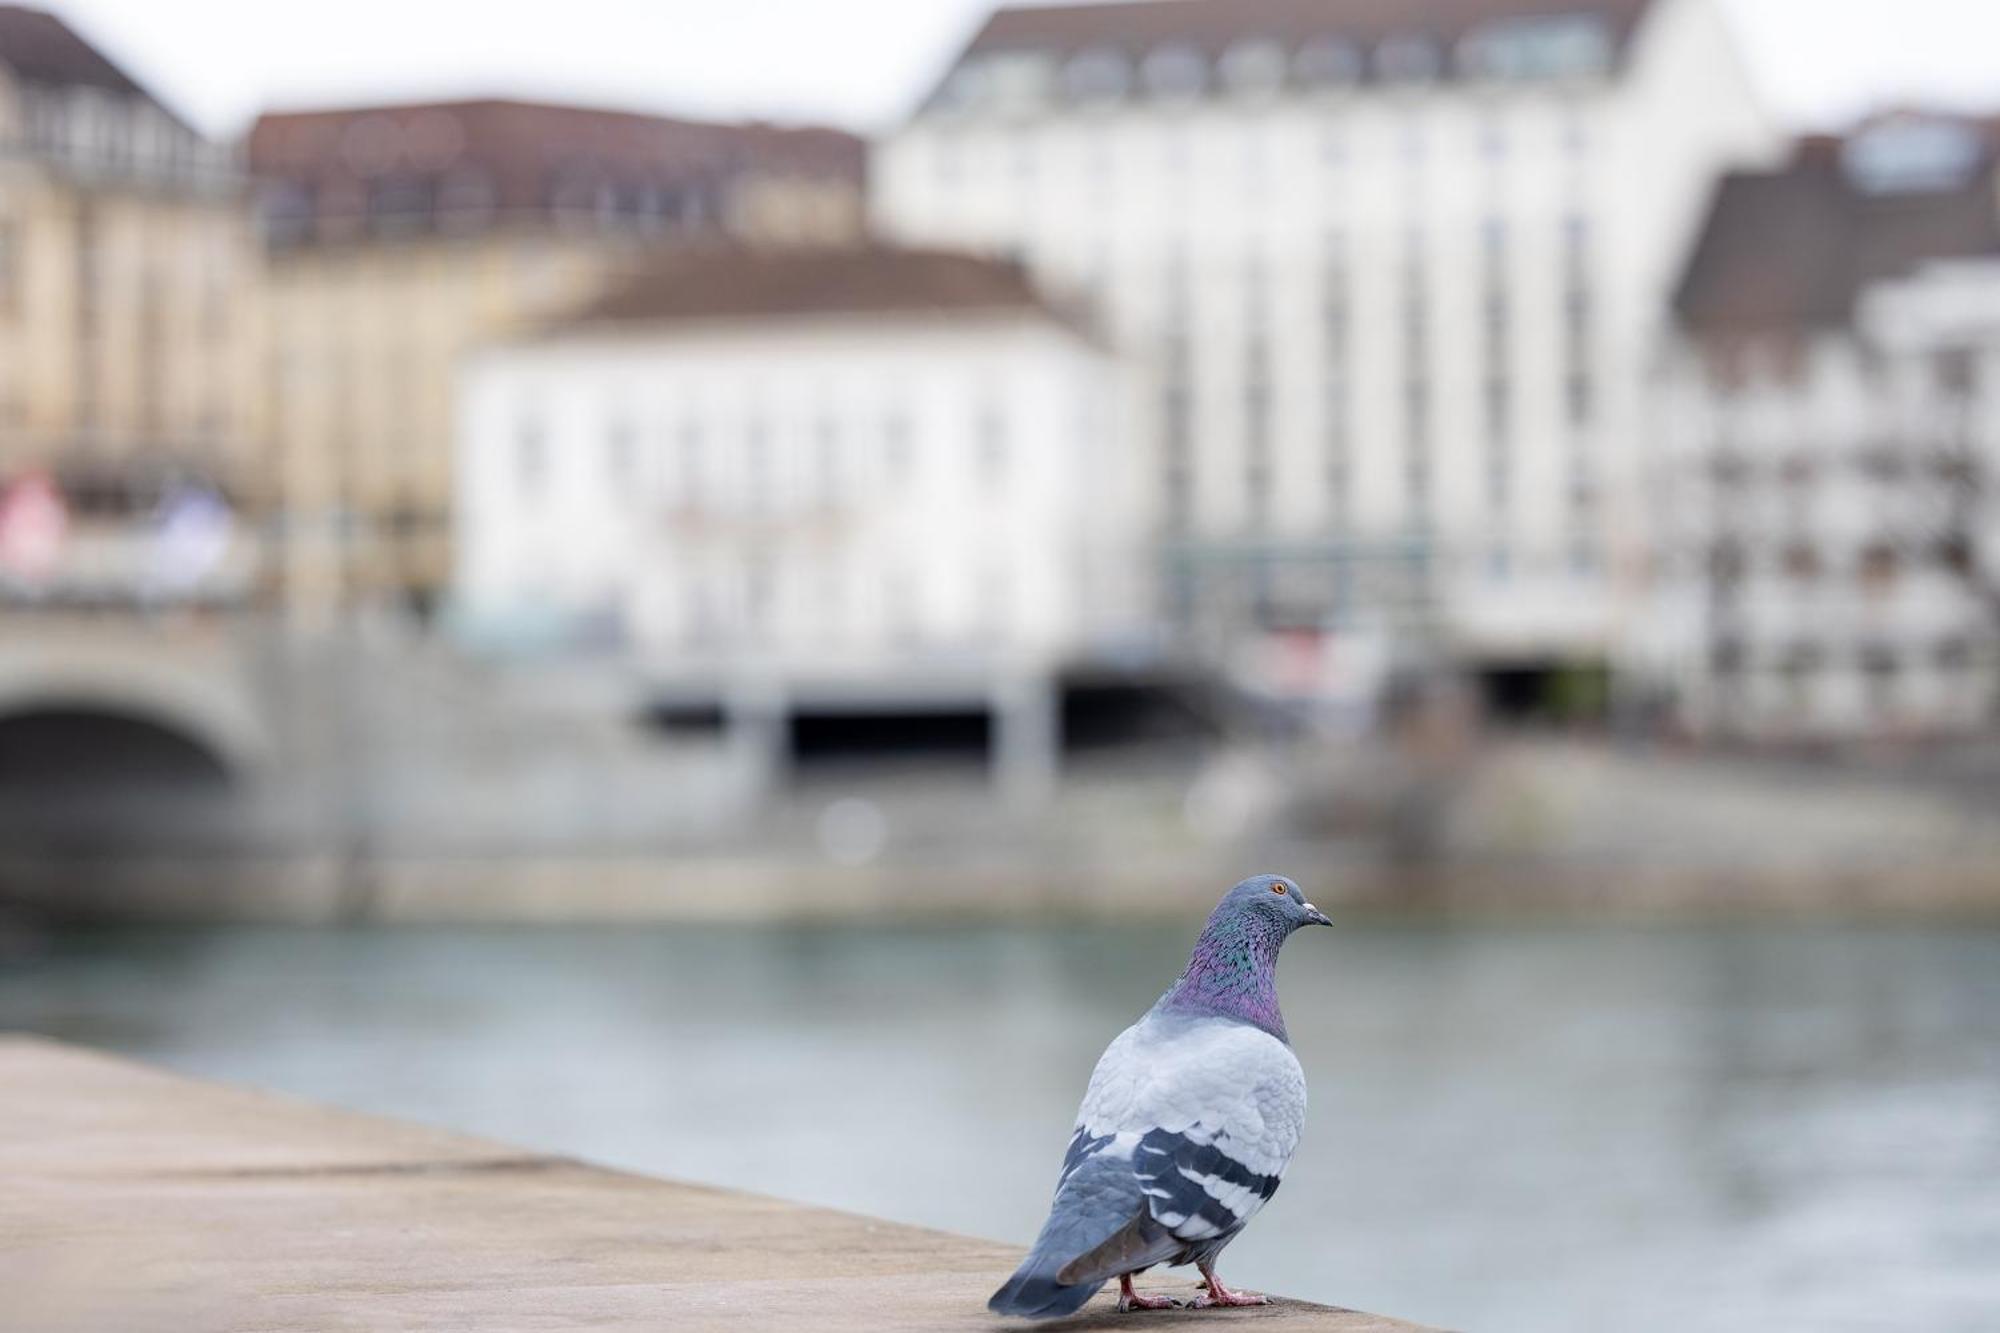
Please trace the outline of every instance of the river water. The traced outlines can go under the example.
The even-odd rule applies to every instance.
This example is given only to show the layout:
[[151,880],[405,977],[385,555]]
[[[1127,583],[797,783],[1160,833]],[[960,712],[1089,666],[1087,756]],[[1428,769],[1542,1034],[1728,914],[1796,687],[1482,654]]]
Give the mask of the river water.
[[[1313,1097],[1307,1137],[1280,1193],[1224,1260],[1229,1280],[1474,1331],[2000,1329],[2000,929],[1470,927],[1377,923],[1304,933],[1286,951],[1280,989]],[[1173,978],[1186,949],[1184,929],[203,931],[66,934],[0,964],[0,1024],[108,1048],[181,1069],[661,1174],[733,1186],[966,1232],[1024,1241],[1038,1226],[1083,1082],[1099,1049]]]

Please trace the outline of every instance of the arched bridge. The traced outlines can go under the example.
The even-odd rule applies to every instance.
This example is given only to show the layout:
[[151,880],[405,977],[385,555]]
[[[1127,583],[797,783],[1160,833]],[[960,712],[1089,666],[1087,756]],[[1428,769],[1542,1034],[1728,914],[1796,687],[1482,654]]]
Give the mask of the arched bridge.
[[140,757],[138,768],[154,767],[179,751],[189,772],[206,769],[232,780],[255,779],[275,762],[276,736],[236,629],[228,622],[9,613],[0,619],[0,772],[16,790],[33,789],[44,764],[51,780],[62,778],[77,747],[106,747]]

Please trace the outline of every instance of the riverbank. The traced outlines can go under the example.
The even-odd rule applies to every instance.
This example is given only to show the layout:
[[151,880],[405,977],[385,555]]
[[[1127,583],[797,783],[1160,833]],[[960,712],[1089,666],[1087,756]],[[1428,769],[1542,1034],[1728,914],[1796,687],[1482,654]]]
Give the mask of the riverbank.
[[[1031,810],[998,803],[980,775],[945,768],[807,774],[757,809],[647,836],[581,821],[505,829],[402,818],[361,838],[332,842],[226,835],[191,822],[153,838],[116,840],[32,830],[0,843],[0,914],[31,922],[80,920],[449,923],[725,922],[746,924],[1178,919],[1211,906],[1218,888],[1256,870],[1285,870],[1329,907],[1508,918],[1553,914],[1612,920],[2000,918],[2000,782],[1986,775],[1933,780],[1895,770],[1655,750],[1543,738],[1490,741],[1435,763],[1382,747],[1266,748],[1077,763],[1055,801]],[[671,784],[644,798],[666,804]]]
[[[190,1080],[47,1041],[0,1038],[0,1276],[16,1326],[50,1329],[169,1329],[190,1333],[261,1329],[721,1328],[934,1329],[1005,1327],[983,1310],[985,1296],[1019,1257],[1011,1247],[741,1194],[656,1181],[435,1131]],[[1416,1325],[1287,1300],[1247,1315],[1259,1328],[1354,1333],[1415,1333]],[[1175,1312],[1174,1328],[1239,1323],[1245,1312]],[[1123,1327],[1103,1296],[1068,1328]],[[1186,1284],[1164,1278],[1147,1285],[1173,1290]]]

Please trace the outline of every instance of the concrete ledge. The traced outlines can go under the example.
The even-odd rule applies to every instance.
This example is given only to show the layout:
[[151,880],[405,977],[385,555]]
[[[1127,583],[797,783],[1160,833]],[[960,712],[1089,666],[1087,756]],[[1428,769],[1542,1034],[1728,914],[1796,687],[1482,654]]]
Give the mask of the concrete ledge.
[[[135,1064],[31,1038],[0,1038],[0,1279],[10,1327],[44,1330],[458,1330],[608,1328],[988,1329],[1026,1326],[987,1315],[982,1303],[1019,1257],[1015,1248],[745,1195],[646,1179],[422,1128],[180,1078]],[[1256,1327],[1366,1333],[1410,1333],[1415,1325],[1287,1300],[1267,1309],[1118,1316],[1103,1298],[1062,1328]],[[1178,1291],[1190,1286],[1178,1271],[1143,1285]]]

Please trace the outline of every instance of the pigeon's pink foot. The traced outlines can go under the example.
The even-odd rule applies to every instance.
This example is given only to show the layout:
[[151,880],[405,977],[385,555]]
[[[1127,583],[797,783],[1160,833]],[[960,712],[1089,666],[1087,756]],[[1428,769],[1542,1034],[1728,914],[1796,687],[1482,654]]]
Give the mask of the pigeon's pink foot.
[[1174,1309],[1179,1307],[1180,1302],[1172,1298],[1142,1296],[1136,1293],[1130,1274],[1120,1277],[1120,1296],[1117,1308],[1119,1313],[1128,1313],[1133,1311]]
[[1203,1275],[1207,1285],[1206,1294],[1198,1297],[1191,1303],[1191,1307],[1198,1309],[1260,1306],[1272,1304],[1270,1298],[1264,1295],[1230,1290],[1223,1285],[1213,1272],[1204,1270]]

